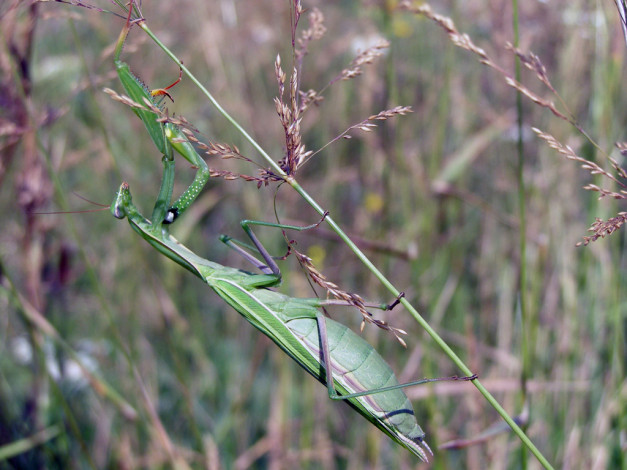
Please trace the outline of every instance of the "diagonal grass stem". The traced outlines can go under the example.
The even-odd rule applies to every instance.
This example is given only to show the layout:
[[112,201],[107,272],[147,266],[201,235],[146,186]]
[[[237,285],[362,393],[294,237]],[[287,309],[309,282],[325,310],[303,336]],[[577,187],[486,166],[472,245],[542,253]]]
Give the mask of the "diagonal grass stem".
[[[273,169],[275,173],[283,178],[309,204],[322,216],[326,211],[300,185],[293,176],[286,174],[270,156],[219,103],[216,99],[167,46],[163,44],[149,28],[144,19],[138,24],[155,43],[179,66],[188,77],[202,92],[216,108],[260,154]],[[473,383],[482,395],[507,423],[528,449],[537,459],[545,469],[554,469],[548,461],[520,427],[483,385],[477,378]],[[402,298],[401,303],[411,314],[418,323],[431,337],[460,370],[463,374],[468,376],[473,375],[472,371],[441,337],[406,299]],[[325,221],[346,244],[357,257],[390,292],[395,297],[401,293],[374,265],[332,218],[327,215]]]

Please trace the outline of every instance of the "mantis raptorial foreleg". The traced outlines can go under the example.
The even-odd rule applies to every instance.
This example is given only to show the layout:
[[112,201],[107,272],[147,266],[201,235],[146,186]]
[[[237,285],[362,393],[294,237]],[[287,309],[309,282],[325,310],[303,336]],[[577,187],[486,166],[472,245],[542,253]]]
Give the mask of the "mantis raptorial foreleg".
[[121,83],[129,97],[141,107],[132,107],[133,111],[142,121],[153,142],[165,160],[173,161],[173,150],[180,154],[197,170],[193,182],[174,203],[170,204],[169,197],[165,211],[162,205],[162,198],[157,199],[161,205],[155,207],[151,219],[154,224],[171,223],[188,208],[206,184],[211,175],[204,159],[198,154],[185,134],[179,126],[169,121],[168,117],[156,112],[162,109],[159,101],[155,101],[156,97],[170,96],[168,90],[181,81],[182,71],[179,72],[179,78],[169,86],[150,91],[140,79],[131,72],[129,65],[121,60],[121,54],[127,37],[133,24],[139,21],[143,21],[143,17],[131,22],[134,5],[131,1],[126,22],[118,38],[114,54],[114,63]]

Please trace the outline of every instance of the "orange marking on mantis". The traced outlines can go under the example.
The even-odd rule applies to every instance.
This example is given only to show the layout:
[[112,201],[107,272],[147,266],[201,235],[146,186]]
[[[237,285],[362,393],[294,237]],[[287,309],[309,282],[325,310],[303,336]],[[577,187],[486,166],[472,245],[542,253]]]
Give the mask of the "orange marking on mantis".
[[182,80],[182,68],[180,68],[179,71],[179,75],[178,79],[168,86],[164,88],[160,88],[149,91],[152,97],[161,96],[167,96],[173,102],[175,101],[174,100],[170,94],[167,90],[168,90],[173,87],[177,84]]

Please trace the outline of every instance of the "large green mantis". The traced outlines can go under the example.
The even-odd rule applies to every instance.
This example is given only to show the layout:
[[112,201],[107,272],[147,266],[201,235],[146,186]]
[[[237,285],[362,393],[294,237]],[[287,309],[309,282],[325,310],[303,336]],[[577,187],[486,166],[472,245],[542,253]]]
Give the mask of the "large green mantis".
[[[168,226],[193,203],[209,177],[208,167],[178,127],[170,122],[162,122],[154,111],[156,105],[155,96],[167,94],[167,89],[149,91],[131,72],[128,65],[120,60],[123,45],[131,25],[131,12],[134,5],[130,5],[126,24],[119,38],[115,54],[115,63],[122,85],[134,102],[148,105],[145,109],[133,108],[142,120],[157,148],[163,155],[163,178],[150,220],[146,219],[133,204],[128,184],[122,184],[111,207],[112,214],[119,219],[127,218],[132,228],[158,251],[202,279],[226,302],[258,329],[270,338],[303,368],[327,387],[330,398],[347,401],[354,409],[395,441],[426,461],[431,450],[424,440],[425,434],[417,423],[411,403],[401,388],[406,386],[432,381],[428,379],[400,385],[390,367],[372,346],[345,326],[325,317],[320,308],[329,302],[314,298],[293,298],[271,289],[282,281],[279,268],[251,231],[249,225],[254,223],[295,229],[303,228],[269,223],[245,221],[241,223],[265,261],[246,255],[263,273],[253,274],[237,269],[223,266],[199,256],[177,241],[168,231]],[[171,204],[174,176],[173,149],[198,169],[195,179],[179,199]],[[231,245],[230,237],[223,237],[223,241]]]
[[[281,278],[279,273],[253,274],[221,265],[198,256],[171,236],[159,218],[150,221],[144,218],[132,202],[128,184],[123,182],[111,207],[114,216],[121,219],[127,217],[132,228],[157,250],[203,280],[226,302],[272,340],[310,374],[327,386],[330,398],[345,400],[358,412],[393,439],[421,458],[427,460],[426,450],[432,452],[424,441],[425,433],[417,423],[411,403],[402,390],[391,368],[372,346],[345,326],[325,317],[319,309],[325,302],[316,298],[293,298],[268,288],[278,284]],[[170,162],[164,160],[163,186],[171,186],[174,168]],[[166,198],[158,198],[154,207],[163,206],[171,192],[169,188],[165,193]]]

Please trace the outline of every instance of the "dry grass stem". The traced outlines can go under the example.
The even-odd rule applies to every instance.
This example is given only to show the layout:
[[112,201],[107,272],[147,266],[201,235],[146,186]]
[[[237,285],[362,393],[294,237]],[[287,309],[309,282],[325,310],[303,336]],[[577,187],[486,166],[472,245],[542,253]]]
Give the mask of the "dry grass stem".
[[[259,168],[259,176],[254,176],[213,168],[209,168],[210,176],[223,178],[228,181],[232,180],[241,179],[248,182],[256,182],[258,188],[269,185],[273,181],[283,181],[280,177],[271,172],[269,169]],[[208,156],[217,156],[225,160],[232,159],[238,159],[254,165],[258,166],[255,162],[241,154],[237,146],[212,142],[206,144],[194,139],[200,149],[205,151]]]
[[305,164],[310,159],[332,144],[340,139],[351,139],[350,131],[359,130],[365,132],[371,132],[376,126],[376,124],[369,121],[385,120],[397,116],[402,116],[414,112],[410,106],[398,106],[396,107],[382,111],[376,115],[372,115],[362,121],[351,126],[338,135],[337,136],[315,152],[309,152],[303,160],[301,166]]
[[[623,168],[614,159],[610,158],[612,166],[616,172],[617,176],[604,169],[597,164],[589,160],[583,158],[577,155],[570,146],[561,144],[555,137],[536,128],[532,128],[534,132],[552,148],[556,150],[568,159],[581,163],[581,167],[588,171],[593,175],[601,175],[609,179],[624,188],[617,192],[600,187],[594,184],[584,185],[584,189],[597,192],[599,193],[599,199],[606,197],[610,197],[616,199],[627,199],[627,185],[621,180],[627,180],[627,174]],[[617,216],[604,221],[598,217],[589,229],[595,235],[589,236],[584,236],[583,241],[578,243],[577,246],[586,246],[590,243],[613,233],[623,225],[627,219],[627,212],[620,212]]]
[[162,117],[167,117],[165,112],[158,106],[151,101],[151,100],[144,96],[143,99],[144,103],[150,111]]
[[413,112],[410,106],[398,106],[393,108],[379,112],[378,114],[369,116],[368,120],[386,120],[393,117],[400,115],[405,115]]
[[259,189],[262,186],[267,186],[272,181],[279,181],[283,179],[271,174],[266,170],[260,170],[260,176],[254,176],[213,168],[209,168],[210,176],[222,178],[227,181],[240,179],[249,182],[256,182]]
[[619,176],[617,177],[594,162],[583,158],[577,155],[570,146],[561,144],[555,137],[536,128],[532,128],[534,132],[550,146],[568,159],[582,163],[581,167],[588,171],[593,175],[602,175],[616,183],[624,189],[619,192],[615,192],[608,190],[602,190],[594,185],[587,185],[585,189],[602,192],[600,197],[611,196],[617,199],[627,199],[627,185],[618,178],[625,179],[625,170],[619,167],[617,162],[613,159],[610,159],[613,167],[617,172]]
[[[167,108],[166,110],[161,112],[162,117],[157,120],[159,122],[170,123],[180,128],[183,133],[190,139],[195,139],[194,134],[200,131],[192,125],[185,117],[181,116],[169,116]],[[198,142],[197,138],[195,141]]]
[[[575,120],[558,110],[553,101],[542,98],[517,81],[514,77],[493,61],[483,49],[475,45],[467,34],[463,34],[459,32],[451,18],[434,13],[428,4],[418,5],[413,5],[411,1],[407,0],[400,3],[400,8],[426,17],[432,20],[445,30],[452,42],[457,46],[469,51],[478,56],[481,63],[499,72],[504,78],[506,84],[517,90],[537,104],[548,109],[556,116],[568,122],[588,137],[578,125]],[[549,81],[545,68],[538,57],[534,53],[526,54],[507,43],[506,49],[517,55],[525,66],[536,73],[539,80],[543,83],[559,98],[558,94]]]
[[492,63],[487,54],[483,49],[475,45],[467,34],[463,34],[459,32],[451,18],[434,13],[429,4],[413,5],[412,1],[404,0],[399,6],[401,9],[424,16],[434,21],[445,30],[454,44],[479,56],[481,62],[488,64]]
[[206,150],[206,154],[210,156],[218,156],[224,159],[237,158],[243,159],[249,161],[249,159],[243,156],[240,152],[237,146],[212,142],[208,144],[201,144],[200,147]]
[[615,170],[620,178],[627,180],[627,172],[624,168],[620,167],[619,163],[614,159],[611,157],[609,157],[609,160],[612,166]]
[[296,30],[301,16],[304,11],[301,0],[292,0],[291,17],[291,33],[292,47],[295,48],[296,42]]
[[509,76],[505,76],[504,79],[506,84],[517,90],[525,96],[526,96],[535,103],[550,110],[555,116],[568,122],[577,127],[575,121],[568,117],[557,109],[553,101],[542,98],[517,81],[513,78]]
[[373,63],[375,59],[383,55],[385,50],[390,46],[389,41],[383,40],[360,53],[352,60],[348,67],[344,69],[326,85],[322,89],[317,92],[310,91],[306,93],[316,96],[318,100],[322,99],[321,97],[327,89],[335,83],[342,80],[349,80],[363,74],[363,65],[368,65]]

